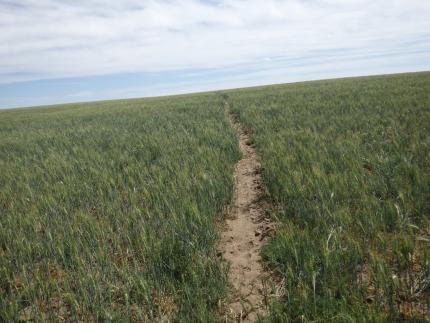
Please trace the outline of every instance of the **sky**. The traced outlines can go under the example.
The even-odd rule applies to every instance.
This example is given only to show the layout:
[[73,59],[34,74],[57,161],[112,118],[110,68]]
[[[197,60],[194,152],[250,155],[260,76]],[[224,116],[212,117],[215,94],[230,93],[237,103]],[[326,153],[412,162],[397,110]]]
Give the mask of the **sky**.
[[430,70],[430,0],[228,0],[182,0],[178,1],[170,0],[0,0],[0,108],[6,108],[60,103],[163,95],[259,85],[351,76],[382,74]]

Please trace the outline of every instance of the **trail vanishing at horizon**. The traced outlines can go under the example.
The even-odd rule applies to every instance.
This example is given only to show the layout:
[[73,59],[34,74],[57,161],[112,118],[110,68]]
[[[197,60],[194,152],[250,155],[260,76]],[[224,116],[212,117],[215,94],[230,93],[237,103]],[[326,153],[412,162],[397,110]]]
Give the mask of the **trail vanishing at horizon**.
[[272,229],[272,225],[265,211],[264,191],[261,175],[261,168],[255,148],[250,145],[248,135],[245,129],[235,118],[230,110],[229,104],[225,99],[224,108],[226,117],[236,132],[239,140],[239,147],[244,157],[236,163],[234,171],[235,186],[233,200],[226,217],[225,228],[222,233],[219,250],[229,265],[228,277],[233,291],[225,321],[253,322],[267,314],[267,299],[269,289],[267,285],[268,274],[264,269],[261,263],[260,251]]

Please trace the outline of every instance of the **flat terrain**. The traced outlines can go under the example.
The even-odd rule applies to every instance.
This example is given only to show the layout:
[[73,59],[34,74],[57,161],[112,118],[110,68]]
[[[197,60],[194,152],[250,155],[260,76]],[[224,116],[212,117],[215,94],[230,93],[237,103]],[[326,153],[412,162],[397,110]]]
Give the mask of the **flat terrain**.
[[[407,74],[309,82],[159,98],[113,101],[0,111],[0,321],[104,321],[124,319],[134,321],[220,322],[232,310],[251,322],[260,314],[263,320],[277,322],[306,321],[357,322],[427,321],[430,316],[430,73]],[[261,277],[270,280],[271,290],[264,290]],[[230,108],[225,115],[225,101]]]

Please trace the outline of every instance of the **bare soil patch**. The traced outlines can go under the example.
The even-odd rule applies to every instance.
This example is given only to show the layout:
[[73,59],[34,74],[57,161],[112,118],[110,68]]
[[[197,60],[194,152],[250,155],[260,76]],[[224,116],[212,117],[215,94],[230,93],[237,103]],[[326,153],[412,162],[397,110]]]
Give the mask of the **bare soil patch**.
[[261,168],[256,151],[249,143],[248,135],[242,125],[236,121],[230,111],[229,105],[225,101],[225,111],[226,117],[235,129],[239,140],[239,145],[244,157],[235,165],[234,175],[235,181],[235,188],[233,202],[228,212],[218,251],[229,264],[229,280],[233,288],[233,293],[226,315],[226,321],[253,322],[266,315],[267,299],[270,293],[270,289],[267,283],[269,276],[261,264],[260,251],[272,230],[272,225],[266,211],[265,192],[261,177]]

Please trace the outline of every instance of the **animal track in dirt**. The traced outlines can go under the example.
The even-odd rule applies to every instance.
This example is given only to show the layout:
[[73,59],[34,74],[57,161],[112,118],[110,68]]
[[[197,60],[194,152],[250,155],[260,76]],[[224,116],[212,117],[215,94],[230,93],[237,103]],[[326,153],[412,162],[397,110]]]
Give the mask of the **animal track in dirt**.
[[249,137],[242,125],[236,121],[231,112],[228,102],[224,102],[225,116],[235,129],[239,140],[239,147],[244,157],[236,163],[234,172],[235,184],[233,201],[227,213],[225,227],[221,235],[221,240],[219,246],[219,252],[229,264],[229,281],[233,288],[233,295],[226,314],[226,321],[253,322],[266,315],[267,299],[270,289],[267,283],[269,275],[264,269],[261,263],[260,251],[265,242],[273,229],[272,224],[267,216],[264,187],[261,176],[261,168],[255,148],[249,144]]

